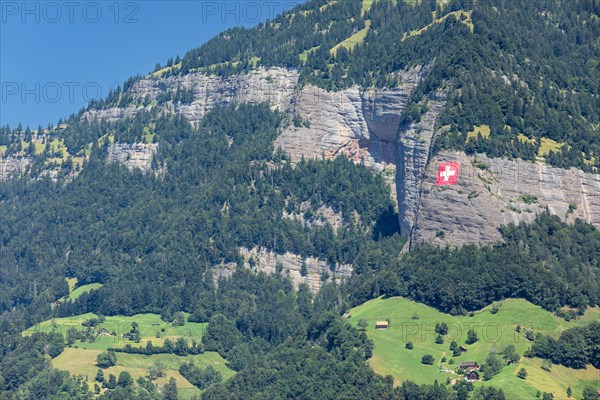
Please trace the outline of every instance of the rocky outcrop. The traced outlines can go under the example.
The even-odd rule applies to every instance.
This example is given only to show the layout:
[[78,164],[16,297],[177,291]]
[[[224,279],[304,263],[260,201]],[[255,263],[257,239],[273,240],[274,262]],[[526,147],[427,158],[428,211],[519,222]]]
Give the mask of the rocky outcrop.
[[143,172],[148,172],[151,168],[152,158],[158,148],[158,144],[148,144],[138,143],[134,144],[120,143],[117,143],[108,145],[107,158],[108,161],[121,163],[131,170],[139,169]]
[[[241,247],[239,251],[245,267],[251,269],[257,273],[262,272],[269,275],[280,273],[290,278],[294,286],[297,288],[302,284],[307,284],[310,289],[313,293],[317,293],[325,283],[334,281],[339,284],[345,280],[350,278],[352,274],[352,266],[344,264],[337,264],[331,265],[327,262],[313,257],[302,258],[304,257],[292,253],[278,254],[265,249],[256,247],[252,249]],[[217,280],[221,277],[229,278],[233,273],[236,267],[235,264],[225,264],[215,268],[214,278]],[[306,275],[302,276],[301,271],[303,263],[306,267]]]
[[[322,205],[315,209],[313,207],[310,201],[306,201],[301,203],[298,211],[288,213],[285,209],[282,214],[283,218],[285,218],[297,221],[306,226],[324,227],[328,224],[336,231],[343,225],[344,221],[342,215],[336,212],[329,206]],[[310,211],[310,215],[306,214]]]
[[[175,95],[178,89],[193,92],[193,99],[191,104],[174,103],[169,100],[160,106],[165,111],[182,115],[192,123],[197,124],[207,112],[216,107],[244,103],[256,103],[268,102],[276,109],[282,111],[286,110],[297,85],[299,75],[299,71],[275,67],[269,68],[262,67],[250,72],[228,76],[209,75],[202,73],[194,73],[181,76],[172,76],[165,78],[150,78],[140,80],[134,83],[127,93],[133,98],[133,105],[123,108],[117,107],[99,110],[90,110],[83,114],[83,119],[112,121],[133,116],[140,111],[149,110],[154,107],[152,102],[167,94]],[[149,105],[143,106],[146,99],[151,100]]]
[[366,167],[374,171],[382,172],[392,188],[392,196],[396,194],[395,172],[396,168],[396,138],[402,113],[414,89],[427,71],[425,67],[415,67],[399,73],[402,84],[395,88],[379,89],[365,92],[356,87],[336,92],[329,92],[323,89],[309,85],[303,88],[292,100],[292,112],[305,122],[305,126],[301,127],[290,126],[276,139],[275,146],[280,147],[290,154],[293,159],[320,157],[330,159],[343,155],[357,162],[363,162]]
[[15,175],[18,175],[24,172],[31,163],[31,159],[27,157],[8,157],[4,158],[0,158],[0,181],[6,180]]
[[330,158],[344,155],[374,171],[382,172],[391,188],[392,197],[396,197],[396,163],[397,153],[396,138],[402,112],[416,86],[427,72],[429,68],[417,66],[398,73],[399,87],[362,91],[356,86],[337,92],[330,92],[311,85],[298,89],[299,71],[282,68],[260,68],[246,73],[223,77],[199,73],[163,78],[150,78],[135,82],[127,93],[133,98],[133,105],[123,108],[114,108],[87,111],[82,118],[89,120],[102,120],[111,121],[132,116],[141,111],[146,111],[156,106],[151,104],[167,93],[174,95],[178,90],[190,91],[194,94],[191,104],[174,103],[170,100],[161,105],[163,111],[181,115],[196,125],[212,108],[234,104],[270,102],[272,108],[301,118],[306,124],[302,127],[290,126],[282,132],[274,145],[291,154],[293,159],[321,157]]
[[427,101],[427,111],[416,121],[401,129],[398,136],[397,183],[399,219],[401,234],[408,239],[417,223],[419,208],[419,199],[421,191],[421,184],[425,175],[435,131],[436,118],[445,106],[447,99],[447,91],[443,90],[438,92]]
[[[511,160],[500,158],[489,158],[484,155],[469,157],[461,152],[442,151],[431,160],[424,179],[418,212],[418,220],[412,236],[413,243],[422,242],[430,242],[442,245],[460,245],[468,243],[490,244],[501,239],[497,228],[508,223],[530,222],[534,220],[537,214],[547,209],[550,213],[557,215],[567,222],[571,222],[576,218],[580,218],[600,228],[600,175],[588,173],[575,169],[563,169],[551,167],[538,162],[534,163],[521,160]],[[443,161],[461,161],[461,168],[458,186],[435,186],[435,180],[437,164]]]

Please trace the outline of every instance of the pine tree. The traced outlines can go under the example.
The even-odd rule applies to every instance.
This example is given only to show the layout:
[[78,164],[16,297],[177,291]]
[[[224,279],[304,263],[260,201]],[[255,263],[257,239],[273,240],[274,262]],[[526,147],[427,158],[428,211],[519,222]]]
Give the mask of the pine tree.
[[102,382],[104,381],[104,374],[102,369],[98,369],[95,377],[95,381]]
[[163,387],[163,400],[177,400],[178,398],[178,392],[176,382],[174,378],[170,378],[169,382]]
[[478,337],[476,333],[473,329],[470,329],[467,334],[466,344],[472,344],[478,341]]

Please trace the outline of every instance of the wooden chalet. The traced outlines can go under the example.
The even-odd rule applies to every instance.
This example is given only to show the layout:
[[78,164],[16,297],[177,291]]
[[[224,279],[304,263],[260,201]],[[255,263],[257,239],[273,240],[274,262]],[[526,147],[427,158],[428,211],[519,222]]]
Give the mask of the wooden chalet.
[[385,330],[383,329],[388,329],[389,325],[388,321],[377,321],[375,325],[375,328],[378,329]]
[[459,363],[458,368],[460,370],[479,370],[480,367],[479,366],[476,361],[465,361]]
[[470,382],[474,382],[479,380],[479,374],[477,371],[473,370],[472,370],[465,375],[465,379]]

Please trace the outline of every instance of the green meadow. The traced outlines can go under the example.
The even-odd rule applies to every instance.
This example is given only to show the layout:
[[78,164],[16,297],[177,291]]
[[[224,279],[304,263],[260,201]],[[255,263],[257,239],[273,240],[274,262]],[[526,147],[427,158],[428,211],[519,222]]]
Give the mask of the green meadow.
[[[208,324],[202,323],[186,322],[184,326],[175,326],[162,320],[158,314],[152,314],[148,313],[131,316],[108,316],[103,323],[97,325],[96,331],[102,328],[116,335],[112,336],[98,336],[95,342],[83,342],[77,341],[74,345],[87,349],[105,350],[110,347],[124,347],[127,343],[136,346],[145,345],[147,340],[151,340],[154,345],[161,345],[166,338],[175,339],[183,337],[189,340],[200,340]],[[93,318],[97,318],[96,314],[88,313],[71,317],[48,320],[26,330],[25,335],[38,331],[49,331],[58,328],[64,335],[71,326],[83,328],[80,323]],[[138,324],[141,335],[141,344],[137,344],[127,340],[121,339],[121,335],[130,331],[133,321]]]
[[351,36],[335,46],[329,51],[335,55],[339,47],[343,47],[349,50],[351,50],[357,45],[363,42],[370,28],[371,24],[371,20],[365,20],[365,28],[357,32]]
[[70,300],[74,301],[75,300],[84,293],[88,293],[91,291],[99,288],[103,285],[99,283],[90,283],[92,284],[88,284],[77,287],[71,290],[70,294],[58,300],[62,302],[65,301]]
[[[129,372],[134,379],[148,375],[148,370],[154,363],[159,362],[163,364],[165,368],[164,375],[154,381],[160,387],[164,386],[172,377],[176,380],[179,393],[183,399],[189,398],[195,394],[201,394],[200,390],[188,382],[178,371],[181,364],[192,361],[200,367],[205,368],[211,365],[222,374],[224,381],[235,374],[225,365],[226,361],[216,352],[207,352],[200,355],[180,356],[169,354],[146,355],[117,353],[117,364],[103,370],[105,378],[110,374],[117,376],[124,371]],[[96,357],[103,351],[99,350],[77,348],[72,347],[67,349],[52,361],[53,366],[61,370],[67,371],[73,375],[80,375],[85,376],[91,391],[95,383],[94,378],[98,369],[96,365]]]
[[[383,375],[392,375],[397,385],[407,379],[421,384],[437,382],[444,383],[463,378],[453,372],[442,372],[446,370],[454,371],[461,361],[475,361],[481,366],[490,352],[500,353],[507,345],[514,345],[517,353],[522,356],[532,343],[524,336],[525,329],[558,337],[563,330],[600,319],[600,307],[591,308],[580,318],[568,322],[555,316],[551,313],[522,299],[509,299],[502,302],[499,311],[493,315],[490,306],[468,316],[453,316],[442,313],[428,306],[403,298],[375,299],[350,310],[350,322],[356,326],[362,318],[368,322],[366,333],[374,342],[374,352],[370,362],[375,371]],[[553,364],[549,372],[541,368],[542,359],[521,357],[518,363],[504,366],[501,372],[488,381],[475,383],[478,385],[489,385],[502,388],[509,399],[535,398],[537,390],[554,393],[555,399],[567,399],[566,390],[570,386],[576,399],[587,385],[600,386],[600,370],[588,365],[586,370],[576,370]],[[443,344],[436,344],[435,324],[445,322],[449,329]],[[449,347],[452,339],[468,351],[454,358]],[[480,339],[470,346],[465,343],[468,329],[474,329]],[[388,330],[375,330],[375,321],[391,320]],[[435,360],[433,365],[421,364],[421,356],[431,354]],[[529,375],[524,381],[515,375],[521,368],[525,368]],[[415,347],[411,351],[404,347],[409,340]],[[516,331],[517,326],[521,327],[521,333]],[[445,355],[447,362],[441,361]],[[448,363],[453,358],[453,364]]]
[[[181,337],[199,342],[208,324],[187,322],[182,326],[176,326],[164,321],[156,314],[139,314],[132,316],[113,316],[105,317],[105,321],[95,327],[96,332],[103,328],[114,335],[110,336],[96,336],[94,342],[77,340],[52,361],[53,366],[75,375],[82,375],[87,378],[88,386],[93,390],[95,376],[98,369],[96,365],[96,356],[109,348],[119,348],[129,344],[134,347],[145,346],[148,340],[155,346],[161,346],[168,337],[173,341]],[[160,387],[167,383],[171,377],[176,380],[181,400],[202,393],[199,389],[190,384],[178,371],[180,366],[185,362],[193,361],[203,369],[210,365],[222,374],[224,381],[235,373],[226,366],[226,362],[218,353],[208,352],[198,355],[178,356],[174,354],[158,354],[152,355],[130,354],[117,352],[117,365],[104,370],[105,377],[112,373],[117,377],[121,371],[128,371],[135,379],[148,375],[148,368],[158,361],[165,366],[165,375],[154,382]],[[71,317],[48,320],[24,331],[24,336],[39,331],[47,331],[58,330],[65,335],[72,325],[79,330],[87,329],[80,324],[88,319],[97,318],[96,314],[89,313]],[[137,322],[141,335],[141,343],[135,343],[131,340],[123,339],[121,335],[130,331],[133,322]],[[70,293],[72,297],[77,289]]]

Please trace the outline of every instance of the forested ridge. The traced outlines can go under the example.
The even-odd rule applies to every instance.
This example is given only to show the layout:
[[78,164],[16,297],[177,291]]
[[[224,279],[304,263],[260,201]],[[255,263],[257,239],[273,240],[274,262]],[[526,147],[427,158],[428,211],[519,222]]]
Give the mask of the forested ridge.
[[[386,393],[389,398],[408,399],[438,390],[453,398],[453,391],[442,385],[431,387],[405,386],[394,390],[388,378],[378,377],[363,364],[373,349],[369,340],[340,317],[351,306],[382,295],[403,295],[455,314],[466,313],[503,298],[521,296],[554,312],[564,305],[580,309],[599,303],[598,272],[600,232],[581,220],[570,226],[549,215],[541,215],[533,225],[508,226],[501,230],[506,242],[492,247],[443,249],[424,246],[404,256],[389,192],[382,177],[342,157],[332,160],[302,160],[293,166],[285,154],[273,148],[273,141],[288,119],[263,104],[217,109],[207,115],[198,129],[179,117],[148,115],[159,150],[152,163],[158,174],[130,170],[105,160],[105,144],[96,142],[79,175],[74,178],[64,177],[57,181],[14,179],[0,184],[2,262],[1,269],[2,345],[0,365],[0,390],[7,397],[51,376],[63,384],[41,385],[47,399],[62,390],[82,397],[80,382],[33,363],[51,350],[46,343],[25,354],[18,350],[25,340],[58,343],[62,339],[40,333],[33,339],[20,339],[20,331],[45,319],[91,312],[104,315],[158,313],[167,321],[178,311],[190,312],[189,321],[210,323],[204,339],[205,350],[218,351],[240,375],[207,391],[207,397],[244,391],[247,398],[257,398],[264,391],[283,398],[294,398],[294,392],[282,393],[285,381],[299,378],[285,371],[298,368],[314,378],[302,380],[298,389],[314,393],[312,398],[339,398]],[[225,262],[240,263],[238,248],[258,246],[280,253],[286,252],[354,265],[354,276],[342,285],[328,284],[314,297],[305,285],[297,293],[283,271],[271,278],[239,267],[229,280],[213,281],[214,267]],[[298,212],[304,202],[310,202],[312,210],[326,204],[343,217],[344,225],[335,231],[329,223],[314,225],[283,217],[284,212]],[[77,277],[80,283],[103,283],[103,287],[53,307],[50,303],[69,292],[64,277]],[[349,371],[348,379],[314,387],[318,364]],[[152,398],[140,381],[125,398]],[[283,374],[281,382],[260,378],[270,371],[268,364]]]
[[[600,21],[598,4],[592,0],[527,2],[454,0],[443,6],[438,1],[422,1],[410,6],[407,2],[377,1],[364,14],[361,0],[352,0],[329,3],[323,0],[309,2],[257,28],[228,30],[200,47],[187,53],[181,61],[181,68],[173,68],[167,73],[182,74],[197,70],[228,74],[249,69],[258,65],[297,68],[301,70],[301,82],[336,90],[356,84],[365,88],[398,85],[393,72],[418,64],[432,64],[432,70],[415,94],[405,116],[408,122],[420,117],[426,96],[444,87],[450,87],[449,100],[438,121],[439,126],[448,126],[448,133],[440,138],[435,148],[449,148],[534,160],[543,137],[565,144],[547,156],[548,163],[561,167],[573,166],[587,170],[597,170],[600,160],[600,135],[598,130],[600,102],[600,82],[598,76]],[[336,45],[365,27],[366,20],[370,24],[364,40],[349,48]],[[475,126],[490,125],[491,135],[467,143],[466,134]],[[319,13],[314,10],[327,4]]]
[[[428,98],[437,91],[448,90],[448,101],[438,119],[437,128],[444,128],[433,149],[457,149],[472,153],[482,152],[494,157],[520,158],[533,161],[542,158],[551,165],[597,172],[600,165],[600,84],[598,71],[600,26],[599,6],[595,0],[545,1],[452,0],[446,4],[433,0],[410,3],[401,1],[381,0],[364,9],[362,0],[327,1],[312,0],[254,28],[233,28],[222,33],[182,57],[158,67],[159,76],[132,77],[105,99],[91,101],[89,109],[115,107],[163,105],[167,100],[179,104],[189,104],[195,100],[192,91],[179,89],[174,93],[164,93],[153,99],[136,100],[128,91],[139,79],[158,79],[198,72],[221,75],[231,75],[264,66],[278,66],[300,70],[300,85],[312,84],[331,90],[338,90],[357,85],[364,89],[399,85],[397,72],[416,65],[428,65],[430,71],[419,85],[403,115],[403,122],[409,123],[419,119],[426,110]],[[60,134],[72,156],[81,155],[84,147],[103,135],[106,127],[99,123],[80,123],[83,110],[64,121],[69,125]],[[0,146],[7,146],[6,154],[30,154],[17,137],[28,136],[27,130],[4,127],[0,129]],[[467,133],[482,125],[490,127],[490,134],[467,139]],[[124,129],[130,141],[142,134],[134,127]],[[350,45],[343,42],[363,31],[364,37]],[[552,140],[550,148],[543,143]]]

